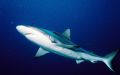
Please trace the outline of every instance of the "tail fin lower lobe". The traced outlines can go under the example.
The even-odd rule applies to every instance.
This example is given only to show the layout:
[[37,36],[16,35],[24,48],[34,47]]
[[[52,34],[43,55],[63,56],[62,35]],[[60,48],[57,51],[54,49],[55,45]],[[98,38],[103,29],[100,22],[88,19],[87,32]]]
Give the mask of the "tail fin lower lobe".
[[103,58],[103,61],[108,67],[111,71],[115,71],[112,69],[112,61],[116,55],[118,51],[119,50],[115,51],[107,55]]

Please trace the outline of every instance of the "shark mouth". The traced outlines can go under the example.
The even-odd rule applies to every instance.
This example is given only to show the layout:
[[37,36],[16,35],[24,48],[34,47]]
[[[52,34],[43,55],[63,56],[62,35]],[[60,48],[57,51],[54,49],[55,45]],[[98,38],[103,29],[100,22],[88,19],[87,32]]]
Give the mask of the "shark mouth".
[[25,33],[25,35],[34,35],[31,33]]

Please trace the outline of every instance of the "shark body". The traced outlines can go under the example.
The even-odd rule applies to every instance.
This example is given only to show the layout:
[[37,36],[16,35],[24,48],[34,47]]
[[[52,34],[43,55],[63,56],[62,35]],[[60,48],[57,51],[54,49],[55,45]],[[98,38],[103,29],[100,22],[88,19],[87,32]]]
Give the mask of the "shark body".
[[27,38],[27,39],[36,44],[41,47],[39,48],[37,53],[36,53],[35,57],[39,57],[47,54],[48,53],[54,53],[58,55],[70,58],[75,60],[77,64],[79,64],[85,61],[89,61],[93,63],[96,63],[97,61],[101,61],[105,63],[112,72],[113,70],[111,64],[112,59],[114,58],[117,52],[118,51],[113,52],[109,54],[104,57],[99,56],[93,53],[89,52],[86,50],[85,50],[79,46],[72,42],[71,43],[70,36],[70,29],[67,29],[61,34],[57,32],[52,31],[41,28],[39,28],[23,25],[18,25],[16,28],[18,31],[19,32]]

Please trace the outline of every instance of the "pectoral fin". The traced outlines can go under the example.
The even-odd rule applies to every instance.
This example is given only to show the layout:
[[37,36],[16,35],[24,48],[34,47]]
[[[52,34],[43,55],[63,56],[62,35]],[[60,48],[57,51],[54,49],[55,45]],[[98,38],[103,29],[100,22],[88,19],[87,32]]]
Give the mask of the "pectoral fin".
[[48,53],[50,53],[42,48],[39,48],[35,56],[35,57],[39,57],[44,55]]

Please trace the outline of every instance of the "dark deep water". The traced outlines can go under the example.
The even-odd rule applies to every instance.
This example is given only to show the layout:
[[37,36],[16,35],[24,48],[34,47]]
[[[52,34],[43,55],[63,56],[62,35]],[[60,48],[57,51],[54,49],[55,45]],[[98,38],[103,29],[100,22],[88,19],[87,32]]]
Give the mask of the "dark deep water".
[[120,48],[120,1],[118,0],[1,0],[0,3],[0,75],[110,75],[119,74],[120,68],[120,55],[119,53],[113,61],[113,67],[116,72],[114,73],[110,71],[104,63],[100,62],[93,64],[89,62],[85,62],[78,65],[76,64],[74,60],[73,60],[56,55],[51,53],[41,57],[38,59],[34,59],[34,55],[36,54],[37,50],[39,47],[29,41],[20,34],[17,32],[16,27],[18,24],[22,24],[29,25],[34,24],[33,26],[44,28],[55,31],[62,32],[67,28],[71,28],[71,35],[72,41],[80,45],[81,47],[93,52],[99,55],[103,56],[115,50]]

